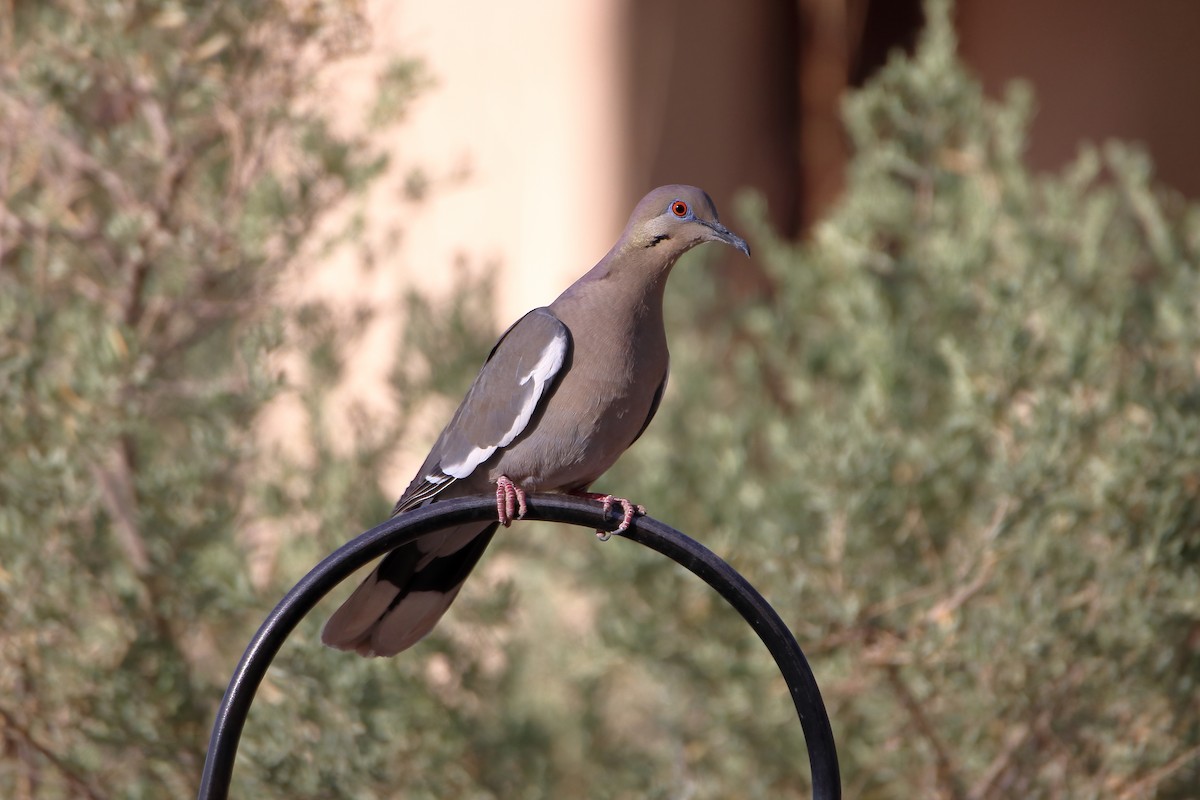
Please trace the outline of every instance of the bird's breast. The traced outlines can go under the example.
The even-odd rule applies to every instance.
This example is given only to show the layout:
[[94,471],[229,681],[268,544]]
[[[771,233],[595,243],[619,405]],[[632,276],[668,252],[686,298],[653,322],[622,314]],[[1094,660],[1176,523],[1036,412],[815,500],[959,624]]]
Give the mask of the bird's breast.
[[602,335],[594,335],[589,339],[576,334],[571,363],[546,403],[541,415],[525,434],[504,451],[491,470],[491,480],[503,473],[529,491],[568,491],[591,483],[607,470],[632,443],[647,421],[656,392],[668,369],[665,336],[643,335],[631,338],[640,345],[633,348],[619,347]]

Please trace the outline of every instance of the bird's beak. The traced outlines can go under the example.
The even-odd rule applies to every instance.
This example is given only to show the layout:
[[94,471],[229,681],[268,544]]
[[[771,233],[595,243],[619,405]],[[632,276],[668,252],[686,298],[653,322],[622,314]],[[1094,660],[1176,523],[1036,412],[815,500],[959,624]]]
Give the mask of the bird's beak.
[[746,241],[719,223],[701,220],[702,223],[712,231],[712,240],[722,242],[742,252],[748,257],[750,256],[750,248]]

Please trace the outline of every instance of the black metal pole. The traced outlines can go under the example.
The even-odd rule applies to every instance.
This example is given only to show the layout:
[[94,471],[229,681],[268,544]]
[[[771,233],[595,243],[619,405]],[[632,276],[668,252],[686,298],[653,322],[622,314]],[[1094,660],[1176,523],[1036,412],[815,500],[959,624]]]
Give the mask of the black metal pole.
[[[265,620],[247,648],[229,684],[214,722],[198,797],[202,800],[222,800],[227,797],[240,736],[256,692],[284,641],[324,595],[364,565],[403,544],[453,525],[494,520],[496,511],[492,494],[442,501],[396,516],[355,538],[322,561],[291,589]],[[809,758],[814,798],[833,800],[842,796],[834,737],[817,682],[797,642],[775,611],[739,573],[698,542],[652,518],[638,517],[623,536],[653,549],[687,568],[720,593],[751,625],[772,654],[787,683],[803,729]],[[614,529],[619,522],[614,512],[606,516],[596,502],[564,495],[530,495],[525,519],[565,523],[590,528]]]

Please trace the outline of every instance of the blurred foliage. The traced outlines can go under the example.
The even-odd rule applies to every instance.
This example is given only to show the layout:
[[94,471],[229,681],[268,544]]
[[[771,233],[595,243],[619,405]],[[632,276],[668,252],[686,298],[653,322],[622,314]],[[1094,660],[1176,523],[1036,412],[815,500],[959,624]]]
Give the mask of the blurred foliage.
[[[848,797],[1186,797],[1200,778],[1200,276],[1200,208],[1154,185],[1147,158],[1123,145],[1088,148],[1061,175],[1032,175],[1021,158],[1033,100],[1020,86],[993,102],[957,61],[946,5],[935,2],[918,54],[892,63],[845,107],[856,151],[842,204],[804,246],[778,240],[753,196],[737,210],[774,285],[767,295],[737,304],[701,252],[679,267],[667,299],[674,373],[659,419],[599,487],[628,494],[728,558],[777,606],[812,660],[835,725]],[[370,313],[277,302],[279,283],[309,254],[357,242],[362,217],[317,236],[326,212],[356,197],[387,165],[365,142],[335,134],[306,95],[322,65],[360,50],[367,33],[355,2],[58,3],[15,3],[0,33],[0,447],[0,794],[6,797],[175,797],[194,793],[215,707],[243,645],[279,595],[336,544],[387,515],[393,494],[377,484],[399,450],[419,451],[464,389],[496,332],[486,279],[445,301],[400,298],[406,328],[395,362],[377,365],[393,387],[392,411],[336,413],[329,400]],[[367,661],[319,647],[315,617],[281,651],[249,719],[234,779],[233,797],[781,797],[807,792],[802,740],[785,686],[755,635],[696,579],[638,547],[527,524],[502,534],[445,621],[424,644],[396,659]],[[417,62],[402,59],[384,69],[367,127],[397,121],[429,79]],[[264,446],[257,425],[280,398],[293,402],[298,450]]]
[[[336,428],[325,413],[328,393],[340,375],[343,352],[367,319],[315,302],[287,311],[276,300],[281,278],[297,279],[299,257],[322,246],[313,232],[332,209],[357,196],[388,164],[363,141],[338,134],[311,102],[317,75],[327,64],[364,51],[367,30],[356,2],[60,2],[14,3],[0,10],[0,447],[0,793],[5,797],[181,797],[194,793],[213,715],[230,668],[266,609],[293,578],[291,557],[307,560],[387,513],[390,502],[373,482],[406,427],[398,422]],[[246,796],[324,796],[309,748],[320,734],[344,741],[365,735],[344,692],[334,702],[324,688],[358,675],[339,661],[309,671],[284,659],[279,672],[301,676],[294,684],[273,676],[290,702],[264,691],[262,721],[244,750]],[[294,439],[312,451],[306,456],[261,450],[255,426],[270,400],[293,396],[304,413]],[[386,67],[371,117],[377,126],[400,117],[421,76],[407,61]],[[280,365],[298,353],[303,384],[287,385]],[[272,572],[270,542],[299,538]],[[266,560],[266,580],[256,586],[252,565]],[[390,744],[384,756],[363,755],[376,769],[395,753]],[[330,228],[333,246],[347,237]],[[441,713],[426,694],[427,713]]]
[[[703,537],[749,576],[793,625],[822,680],[841,750],[848,797],[1191,797],[1200,779],[1200,206],[1152,187],[1148,159],[1123,144],[1087,149],[1061,175],[1034,176],[1021,161],[1032,98],[1021,85],[993,103],[956,60],[954,36],[940,3],[915,57],[895,60],[845,107],[855,153],[843,202],[805,246],[773,238],[752,198],[740,210],[774,285],[770,296],[731,310],[721,284],[680,267],[669,297],[674,375],[662,417],[609,479],[644,498],[656,515]],[[748,691],[729,688],[749,671],[764,689],[770,668],[756,652],[751,669],[737,648],[757,649],[735,621],[678,613],[699,601],[675,569],[631,559],[624,574],[603,579],[638,594],[605,629],[609,640],[671,670],[672,704]],[[704,778],[695,796],[750,796],[729,786],[763,786],[763,797],[799,792],[795,770],[753,716],[741,724],[725,705],[701,725],[717,730],[713,758],[688,764]],[[730,751],[770,755],[726,761]],[[764,690],[750,707],[773,702]]]

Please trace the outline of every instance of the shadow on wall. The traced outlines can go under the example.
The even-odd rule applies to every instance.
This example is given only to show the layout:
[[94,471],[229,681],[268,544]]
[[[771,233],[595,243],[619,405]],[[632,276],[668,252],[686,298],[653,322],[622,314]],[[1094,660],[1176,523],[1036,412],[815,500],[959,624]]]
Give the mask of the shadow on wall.
[[[923,22],[922,0],[751,0],[733,5],[719,0],[626,0],[622,12],[628,131],[629,170],[624,178],[626,202],[634,202],[648,186],[681,181],[701,185],[725,202],[744,186],[754,186],[768,198],[772,224],[785,235],[796,239],[824,214],[840,193],[848,146],[840,124],[840,102],[847,89],[864,84],[896,48],[911,52]],[[956,13],[963,57],[994,96],[1012,79],[1028,79],[1035,88],[1039,111],[1033,127],[1029,158],[1035,169],[1057,169],[1075,156],[1081,140],[1101,141],[1113,137],[1144,143],[1154,159],[1161,180],[1191,196],[1200,195],[1200,162],[1194,158],[1194,144],[1200,137],[1200,104],[1179,101],[1191,95],[1190,83],[1200,68],[1200,51],[1192,45],[1200,29],[1200,4],[1155,0],[1137,5],[1118,0],[1064,0],[1051,4],[1020,0],[1003,4],[960,0]],[[741,264],[738,282],[756,281]]]

